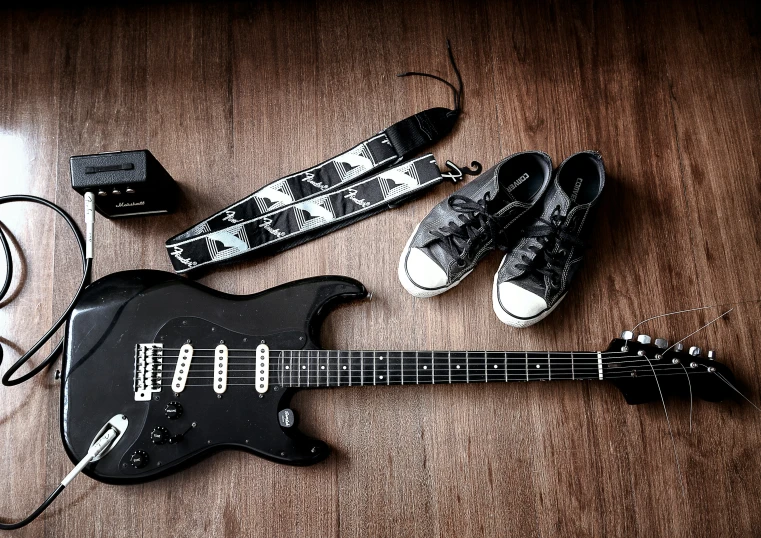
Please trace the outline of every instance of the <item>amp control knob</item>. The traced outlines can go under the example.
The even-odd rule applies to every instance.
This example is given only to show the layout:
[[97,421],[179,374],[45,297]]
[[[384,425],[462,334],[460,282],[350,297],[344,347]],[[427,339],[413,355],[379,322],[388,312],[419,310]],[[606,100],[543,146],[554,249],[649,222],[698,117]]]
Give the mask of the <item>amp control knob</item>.
[[164,411],[167,418],[171,420],[178,419],[182,415],[183,411],[181,404],[175,401],[172,401],[167,404]]
[[140,469],[144,467],[148,464],[149,458],[147,453],[141,450],[137,450],[131,455],[129,459],[129,463],[135,468]]
[[171,440],[171,435],[169,431],[164,427],[158,426],[153,429],[150,435],[151,440],[154,444],[159,445],[165,444],[167,442]]

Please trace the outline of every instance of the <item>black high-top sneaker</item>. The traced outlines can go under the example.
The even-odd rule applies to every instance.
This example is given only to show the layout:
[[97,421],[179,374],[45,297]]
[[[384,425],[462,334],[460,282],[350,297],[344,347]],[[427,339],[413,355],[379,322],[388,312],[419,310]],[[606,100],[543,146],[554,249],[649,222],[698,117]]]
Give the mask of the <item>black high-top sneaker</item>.
[[539,200],[549,184],[552,169],[551,158],[543,152],[530,151],[512,155],[490,169],[439,204],[421,221],[406,244],[399,261],[398,276],[405,289],[415,297],[429,297],[442,293],[455,286],[470,273],[480,259],[488,252],[498,247],[505,248],[508,233],[516,221]]
[[557,169],[541,203],[541,213],[528,223],[523,233],[524,237],[504,258],[494,278],[492,295],[494,311],[502,322],[515,327],[527,327],[536,323],[551,313],[565,296],[569,286],[581,264],[584,254],[585,239],[592,226],[593,210],[601,196],[605,181],[605,172],[601,155],[593,151],[584,151],[567,158]]

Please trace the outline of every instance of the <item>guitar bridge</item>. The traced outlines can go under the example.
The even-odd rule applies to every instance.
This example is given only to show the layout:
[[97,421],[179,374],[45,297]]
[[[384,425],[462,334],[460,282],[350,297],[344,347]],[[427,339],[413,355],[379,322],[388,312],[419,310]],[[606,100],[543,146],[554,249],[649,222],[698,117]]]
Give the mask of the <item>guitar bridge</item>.
[[135,348],[135,368],[133,382],[135,401],[148,401],[152,398],[152,393],[161,391],[163,352],[163,344],[138,344]]

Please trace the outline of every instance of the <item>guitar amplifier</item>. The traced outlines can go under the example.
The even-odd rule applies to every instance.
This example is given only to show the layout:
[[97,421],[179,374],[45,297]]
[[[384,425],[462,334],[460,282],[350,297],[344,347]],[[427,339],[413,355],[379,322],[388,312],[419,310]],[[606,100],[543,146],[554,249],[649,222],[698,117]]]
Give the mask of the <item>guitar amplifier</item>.
[[178,197],[178,187],[174,180],[154,156],[147,150],[109,152],[89,155],[71,156],[70,163],[72,187],[81,194],[92,191],[95,195],[95,208],[102,215],[108,218],[171,213],[176,209]]

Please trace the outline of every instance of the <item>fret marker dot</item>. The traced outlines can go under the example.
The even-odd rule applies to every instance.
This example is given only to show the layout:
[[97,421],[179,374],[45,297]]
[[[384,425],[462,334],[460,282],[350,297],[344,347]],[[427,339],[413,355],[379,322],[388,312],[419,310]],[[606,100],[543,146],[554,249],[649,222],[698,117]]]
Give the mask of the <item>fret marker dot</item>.
[[383,379],[383,375],[380,375],[379,378],[380,379],[382,380]]
[[347,368],[347,366],[343,366],[343,369],[346,370]]
[[286,371],[287,370],[291,368],[289,366],[285,366]]
[[380,356],[380,359],[381,361],[385,359],[384,358],[383,356]]
[[302,369],[306,369],[306,366],[302,366]]
[[456,368],[459,369],[460,369],[460,365],[457,365]]
[[427,366],[424,365],[423,368],[425,370],[427,370]]
[[324,364],[322,367],[321,365],[321,369],[324,370],[325,368]]
[[496,364],[492,367],[495,369],[499,368],[498,367]]
[[536,364],[536,367],[537,369],[541,367],[540,366],[539,364]]

